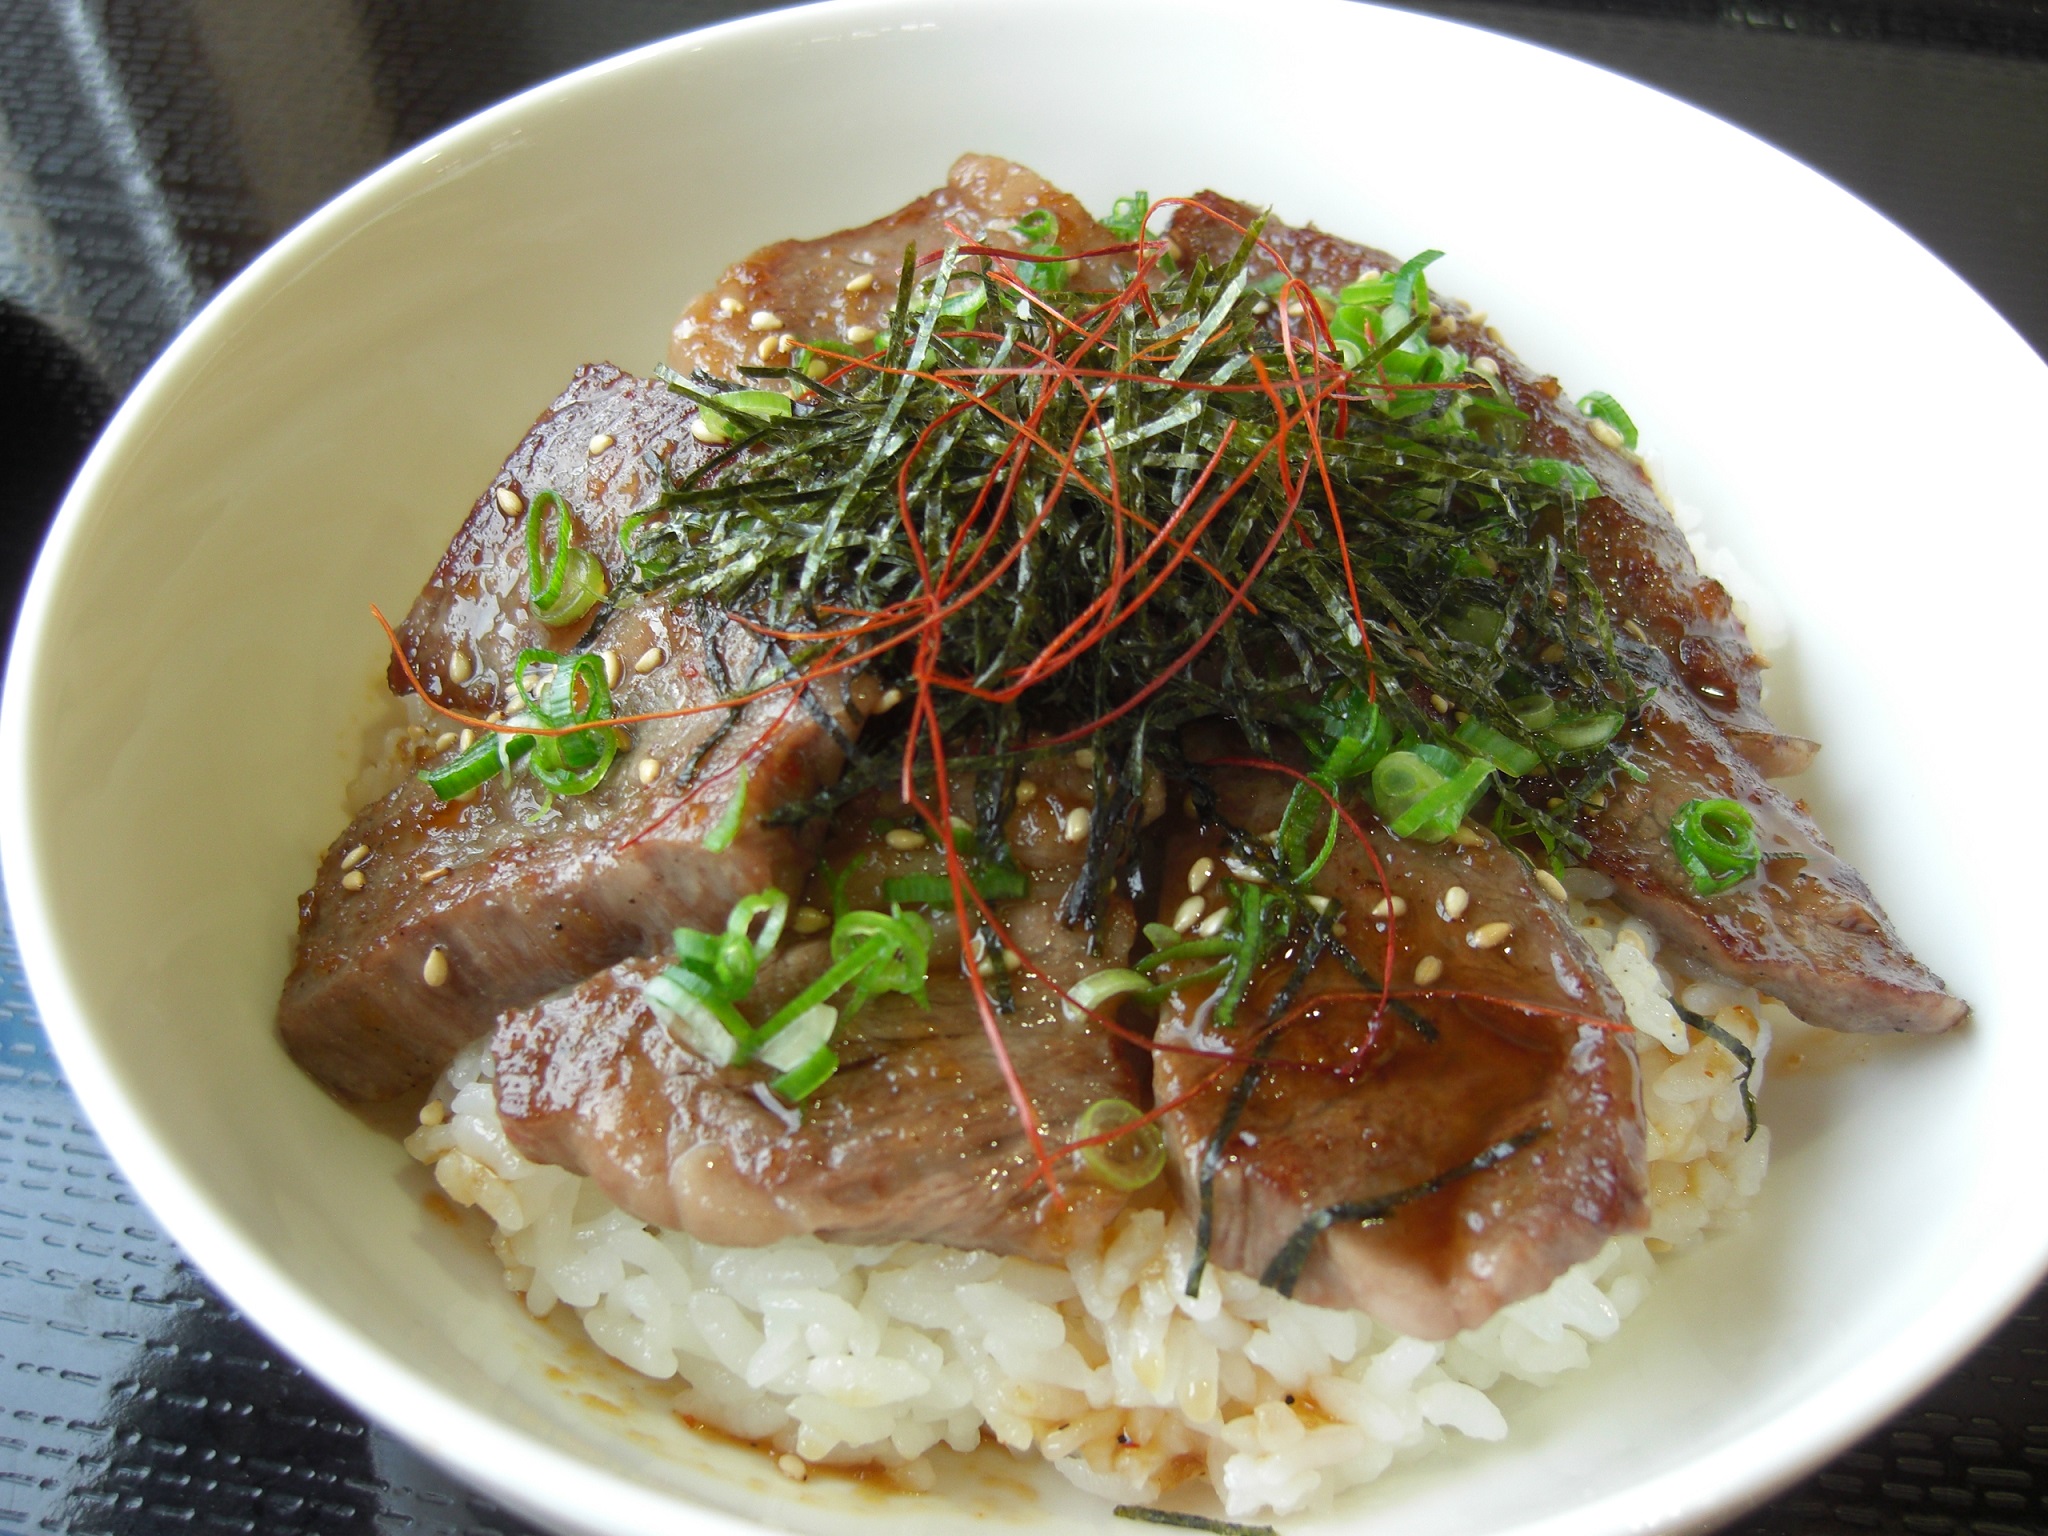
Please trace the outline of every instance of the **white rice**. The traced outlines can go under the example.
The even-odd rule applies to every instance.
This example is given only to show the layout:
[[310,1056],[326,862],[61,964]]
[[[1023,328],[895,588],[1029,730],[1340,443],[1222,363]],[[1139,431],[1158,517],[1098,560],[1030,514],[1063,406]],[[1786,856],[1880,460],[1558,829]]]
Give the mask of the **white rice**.
[[1573,914],[1625,997],[1636,1025],[1648,1117],[1652,1221],[1646,1236],[1618,1238],[1546,1289],[1443,1344],[1396,1335],[1364,1314],[1293,1303],[1244,1276],[1208,1269],[1196,1299],[1181,1294],[1194,1247],[1188,1222],[1150,1208],[1125,1214],[1096,1249],[1059,1267],[915,1243],[860,1248],[795,1237],[761,1249],[720,1248],[647,1226],[613,1207],[586,1178],[523,1159],[502,1136],[484,1041],[457,1058],[407,1146],[452,1198],[488,1214],[508,1285],[537,1317],[567,1304],[598,1346],[637,1372],[677,1384],[677,1411],[773,1449],[793,1474],[805,1463],[882,1463],[907,1487],[930,1486],[934,1452],[973,1452],[986,1439],[1043,1456],[1078,1486],[1115,1500],[1149,1501],[1186,1480],[1205,1477],[1231,1519],[1311,1510],[1456,1436],[1497,1441],[1510,1427],[1492,1393],[1509,1380],[1540,1386],[1588,1364],[1590,1346],[1611,1337],[1646,1294],[1659,1254],[1738,1219],[1766,1172],[1768,1130],[1747,1141],[1735,1059],[1719,1045],[1687,1034],[1669,1008],[1672,994],[1753,1048],[1760,1070],[1772,1029],[1798,1025],[1786,1010],[1741,987],[1689,980],[1658,966],[1655,934],[1607,906],[1602,876],[1572,871]]

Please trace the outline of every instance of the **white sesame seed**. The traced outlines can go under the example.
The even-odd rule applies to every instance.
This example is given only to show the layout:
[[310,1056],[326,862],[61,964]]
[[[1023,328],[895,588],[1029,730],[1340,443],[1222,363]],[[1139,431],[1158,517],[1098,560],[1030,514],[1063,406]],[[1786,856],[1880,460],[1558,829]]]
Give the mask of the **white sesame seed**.
[[1027,804],[1037,797],[1039,789],[1035,782],[1027,779],[1020,779],[1017,786],[1015,798],[1019,805]]
[[341,860],[340,868],[344,871],[353,870],[370,856],[370,850],[366,844],[358,844],[347,852]]
[[1491,922],[1480,926],[1469,933],[1466,940],[1469,947],[1476,949],[1491,949],[1505,942],[1512,932],[1512,925],[1506,922]]
[[1589,430],[1596,440],[1611,449],[1620,450],[1625,449],[1625,440],[1620,432],[1612,425],[1603,419],[1593,418],[1589,423]]
[[1451,707],[1450,702],[1440,694],[1432,693],[1429,701],[1433,709],[1440,714],[1448,712]]
[[1201,897],[1192,895],[1183,901],[1177,909],[1170,925],[1176,933],[1186,933],[1192,929],[1202,920],[1207,904]]
[[1649,637],[1641,624],[1631,617],[1623,621],[1623,628],[1630,634],[1639,641],[1646,644],[1650,643]]
[[1585,801],[1588,806],[1596,809],[1603,808],[1608,801],[1604,791],[1596,790],[1587,795]]
[[733,295],[723,295],[718,302],[718,309],[722,314],[731,315],[739,313],[745,307],[742,301]]
[[800,1483],[806,1481],[808,1474],[808,1465],[799,1457],[791,1453],[783,1453],[776,1458],[777,1469],[786,1477],[793,1481]]
[[421,873],[416,877],[421,885],[426,885],[434,883],[451,874],[451,868],[447,866],[438,866]]
[[1488,375],[1498,377],[1501,370],[1497,360],[1490,356],[1483,355],[1474,359],[1471,365],[1475,370]]
[[453,731],[443,731],[435,739],[433,747],[434,752],[444,752],[456,745],[459,739],[458,734]]
[[1228,907],[1219,907],[1206,915],[1196,926],[1195,931],[1198,937],[1208,938],[1218,936],[1230,925],[1233,915],[1232,910]]
[[431,1099],[421,1108],[418,1118],[420,1124],[427,1126],[436,1126],[444,1123],[447,1117],[446,1107],[440,1099]]
[[447,666],[447,673],[449,680],[459,686],[467,683],[474,674],[474,664],[470,653],[465,649],[458,648],[451,653]]
[[1459,885],[1452,885],[1444,893],[1439,902],[1439,912],[1446,921],[1456,921],[1466,912],[1470,901],[1469,891]]
[[1085,807],[1075,807],[1067,812],[1063,825],[1063,838],[1068,843],[1077,845],[1086,841],[1090,834],[1092,819],[1089,809]]
[[507,485],[496,488],[495,499],[501,511],[508,515],[517,515],[525,510],[525,504],[519,493]]
[[1304,898],[1307,904],[1319,915],[1326,914],[1329,910],[1332,904],[1329,898],[1318,894],[1309,894]]
[[878,712],[886,712],[895,708],[903,701],[904,694],[901,689],[891,687],[883,693],[879,702]]
[[787,354],[795,350],[799,344],[794,336],[786,333],[778,337],[776,350],[782,354]]
[[634,662],[634,672],[639,675],[646,675],[661,665],[666,659],[665,650],[659,646],[653,646],[644,651]]
[[726,435],[709,424],[700,415],[692,418],[689,427],[691,434],[697,441],[709,445],[719,445],[728,441]]
[[660,760],[651,756],[642,758],[636,767],[636,774],[640,783],[647,786],[653,785],[660,776],[662,765]]
[[889,848],[899,851],[911,851],[927,846],[927,839],[923,833],[911,828],[891,828],[885,835],[884,841]]
[[1415,966],[1414,979],[1417,985],[1428,986],[1438,980],[1443,974],[1444,966],[1441,959],[1433,955],[1421,957]]
[[1007,971],[1015,972],[1021,969],[1023,962],[1023,957],[1017,951],[1005,948],[1002,953],[1001,960],[1002,967]]
[[849,279],[843,286],[842,291],[850,293],[856,293],[865,292],[873,286],[875,281],[875,275],[871,272],[862,272]]
[[505,719],[504,711],[500,709],[495,709],[485,717],[488,723],[503,723]]
[[600,652],[600,658],[603,664],[604,674],[608,687],[616,687],[623,675],[624,667],[623,659],[617,650],[608,648]]
[[1385,918],[1390,915],[1397,917],[1405,916],[1408,910],[1408,905],[1404,898],[1396,895],[1384,897],[1371,909],[1371,915],[1376,918]]
[[366,884],[366,876],[362,870],[352,870],[342,876],[341,884],[344,889],[352,892],[362,890]]
[[595,457],[601,454],[613,446],[616,440],[610,433],[598,433],[590,439],[587,450],[588,456]]
[[1289,301],[1286,306],[1286,312],[1290,317],[1299,318],[1305,313],[1301,303],[1298,299]]
[[1487,845],[1486,837],[1468,824],[1461,824],[1455,831],[1453,839],[1458,846],[1466,848],[1481,848]]
[[444,947],[437,945],[430,949],[423,965],[422,978],[428,987],[439,987],[445,984],[449,978],[449,961]]
[[769,310],[754,311],[749,320],[749,328],[755,331],[768,332],[783,330],[783,322],[780,316]]
[[1190,867],[1187,878],[1189,892],[1200,893],[1214,877],[1217,869],[1216,861],[1212,857],[1204,856],[1197,859]]
[[1096,755],[1092,748],[1081,748],[1073,754],[1076,765],[1085,770],[1092,770],[1096,761]]
[[460,734],[457,745],[460,752],[467,752],[475,743],[475,733],[473,729],[465,727]]
[[848,342],[855,344],[863,344],[874,339],[878,332],[874,327],[862,324],[856,324],[846,328],[845,337]]
[[1568,893],[1562,882],[1547,870],[1537,869],[1534,873],[1534,878],[1539,887],[1556,900],[1563,901],[1568,900]]
[[796,908],[790,917],[791,925],[795,932],[801,935],[813,934],[822,931],[830,925],[831,919],[820,909],[807,905],[803,905]]
[[772,334],[763,339],[756,348],[757,359],[764,363],[772,361],[779,351],[779,337]]
[[1269,301],[1260,298],[1252,307],[1251,312],[1255,317],[1262,317],[1270,313],[1273,307]]
[[996,970],[995,962],[991,959],[984,958],[975,965],[976,973],[983,978],[992,978]]

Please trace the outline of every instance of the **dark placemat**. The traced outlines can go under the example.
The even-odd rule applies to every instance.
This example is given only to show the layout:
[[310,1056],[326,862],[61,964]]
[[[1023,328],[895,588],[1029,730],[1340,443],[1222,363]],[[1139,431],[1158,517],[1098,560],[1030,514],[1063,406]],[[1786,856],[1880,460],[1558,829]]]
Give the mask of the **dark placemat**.
[[[0,0],[0,393],[15,463],[0,565],[0,599],[10,598],[58,495],[106,414],[191,312],[289,224],[390,154],[489,102],[589,59],[758,6],[679,0]],[[0,1527],[83,1533],[527,1533],[531,1529],[362,1422],[240,1320],[157,1229],[100,1147],[49,1057],[11,942],[0,932]],[[1788,148],[1878,206],[1946,258],[2048,353],[2048,293],[2040,263],[2048,228],[2048,7],[2039,0],[1721,6],[1716,0],[1591,0],[1577,6],[1434,0],[1426,8],[1578,53],[1683,96]],[[1749,1536],[1877,1531],[2022,1536],[2048,1534],[2048,1290],[1915,1407],[1734,1529]],[[1597,146],[1566,146],[1549,165],[1508,167],[1573,180],[1570,153],[1596,164]],[[1769,273],[1737,274],[1732,301],[1772,302]]]

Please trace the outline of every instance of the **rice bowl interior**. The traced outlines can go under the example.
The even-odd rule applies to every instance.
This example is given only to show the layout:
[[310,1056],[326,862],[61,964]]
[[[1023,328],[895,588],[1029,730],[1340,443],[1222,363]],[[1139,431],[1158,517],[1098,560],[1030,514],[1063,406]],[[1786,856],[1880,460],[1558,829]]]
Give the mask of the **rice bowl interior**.
[[[2041,522],[2002,524],[2009,446],[1941,464],[1945,499],[2009,556],[1984,569],[1965,538],[1925,539],[1906,444],[1857,402],[1794,378],[1760,398],[1748,348],[1728,332],[1715,278],[1767,254],[1786,290],[1833,293],[1839,313],[1877,317],[1904,290],[2020,412],[2046,403],[2041,366],[1954,278],[1867,212],[1770,151],[1649,93],[1515,45],[1367,8],[1301,6],[1293,30],[1186,7],[1075,8],[1115,57],[1149,49],[1161,76],[1229,91],[1279,89],[1307,28],[1337,57],[1454,56],[1489,101],[1556,124],[1557,143],[1597,143],[1632,206],[1594,239],[1548,187],[1512,183],[1476,199],[1415,157],[1362,166],[1343,110],[1311,98],[1288,145],[1238,120],[1131,120],[1108,157],[1092,132],[982,97],[965,62],[998,47],[1021,68],[1067,69],[1060,13],[879,5],[769,18],[642,54],[532,95],[419,151],[294,234],[183,339],[125,410],[71,498],[26,609],[6,694],[6,875],[25,957],[68,1073],[144,1197],[241,1307],[352,1400],[514,1504],[569,1529],[658,1530],[683,1500],[800,1529],[953,1528],[964,1507],[1015,1525],[1108,1521],[1101,1508],[996,1456],[949,1469],[934,1499],[828,1478],[792,1486],[754,1452],[696,1437],[506,1295],[493,1258],[438,1213],[405,1155],[302,1081],[270,1042],[270,1015],[303,868],[331,833],[368,722],[380,643],[362,602],[399,606],[503,448],[568,367],[592,354],[646,367],[678,301],[733,254],[786,232],[855,222],[933,182],[959,137],[882,133],[843,150],[779,121],[746,165],[637,129],[685,96],[708,122],[801,78],[810,120],[874,112],[856,81],[920,80],[919,113],[973,112],[979,141],[1036,164],[1099,206],[1131,185],[1227,184],[1384,243],[1451,250],[1444,287],[1484,303],[1527,357],[1630,400],[1675,492],[1774,597],[1791,633],[1773,709],[1829,743],[1809,792],[1916,945],[1979,1009],[1965,1036],[1874,1051],[1850,1069],[1775,1078],[1766,1101],[1774,1168],[1750,1223],[1677,1261],[1593,1367],[1507,1413],[1511,1436],[1391,1472],[1331,1523],[1427,1530],[1608,1530],[1703,1519],[1792,1475],[1955,1357],[2034,1276],[2043,1218],[2019,1182],[2043,1047],[2022,1009],[2025,902],[2014,881],[2040,834],[2022,826],[1987,848],[1977,816],[1943,791],[1949,750],[1926,716],[1963,664],[2021,699],[2018,576]],[[1907,636],[1873,609],[1911,536],[1919,605],[1972,624]],[[1874,323],[1830,340],[1841,375],[1880,377],[1889,359]],[[223,678],[262,701],[221,765]],[[1376,89],[1385,112],[1431,113],[1435,95],[1393,72]],[[1432,155],[1451,165],[1500,152],[1478,131]]]

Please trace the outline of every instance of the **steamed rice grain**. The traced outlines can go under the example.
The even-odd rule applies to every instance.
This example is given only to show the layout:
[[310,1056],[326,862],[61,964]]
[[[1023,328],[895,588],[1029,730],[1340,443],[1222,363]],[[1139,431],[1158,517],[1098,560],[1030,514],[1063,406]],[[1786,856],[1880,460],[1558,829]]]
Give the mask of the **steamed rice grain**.
[[1670,1005],[1673,994],[1753,1050],[1758,1088],[1772,1030],[1798,1024],[1780,1005],[1714,979],[1676,976],[1658,964],[1656,934],[1607,905],[1601,876],[1568,871],[1573,915],[1629,1006],[1643,1076],[1653,1213],[1647,1234],[1616,1238],[1547,1288],[1444,1343],[1399,1336],[1364,1314],[1291,1302],[1246,1276],[1208,1268],[1195,1298],[1182,1294],[1195,1247],[1189,1222],[1154,1208],[1126,1212],[1095,1247],[1058,1266],[916,1243],[861,1247],[793,1237],[763,1248],[725,1249],[645,1225],[614,1207],[587,1178],[525,1159],[507,1142],[496,1114],[487,1039],[462,1052],[436,1089],[446,1116],[406,1141],[452,1199],[486,1213],[508,1285],[538,1318],[567,1305],[599,1348],[642,1375],[675,1383],[676,1411],[806,1463],[886,1464],[910,1486],[928,1486],[932,1452],[972,1452],[986,1440],[1043,1456],[1079,1487],[1113,1500],[1148,1501],[1193,1478],[1208,1482],[1230,1518],[1292,1514],[1317,1507],[1454,1437],[1498,1441],[1510,1431],[1495,1394],[1509,1381],[1540,1387],[1584,1365],[1647,1295],[1657,1256],[1738,1219],[1762,1181],[1770,1152],[1767,1127],[1748,1140],[1736,1060],[1721,1045],[1689,1034]]

